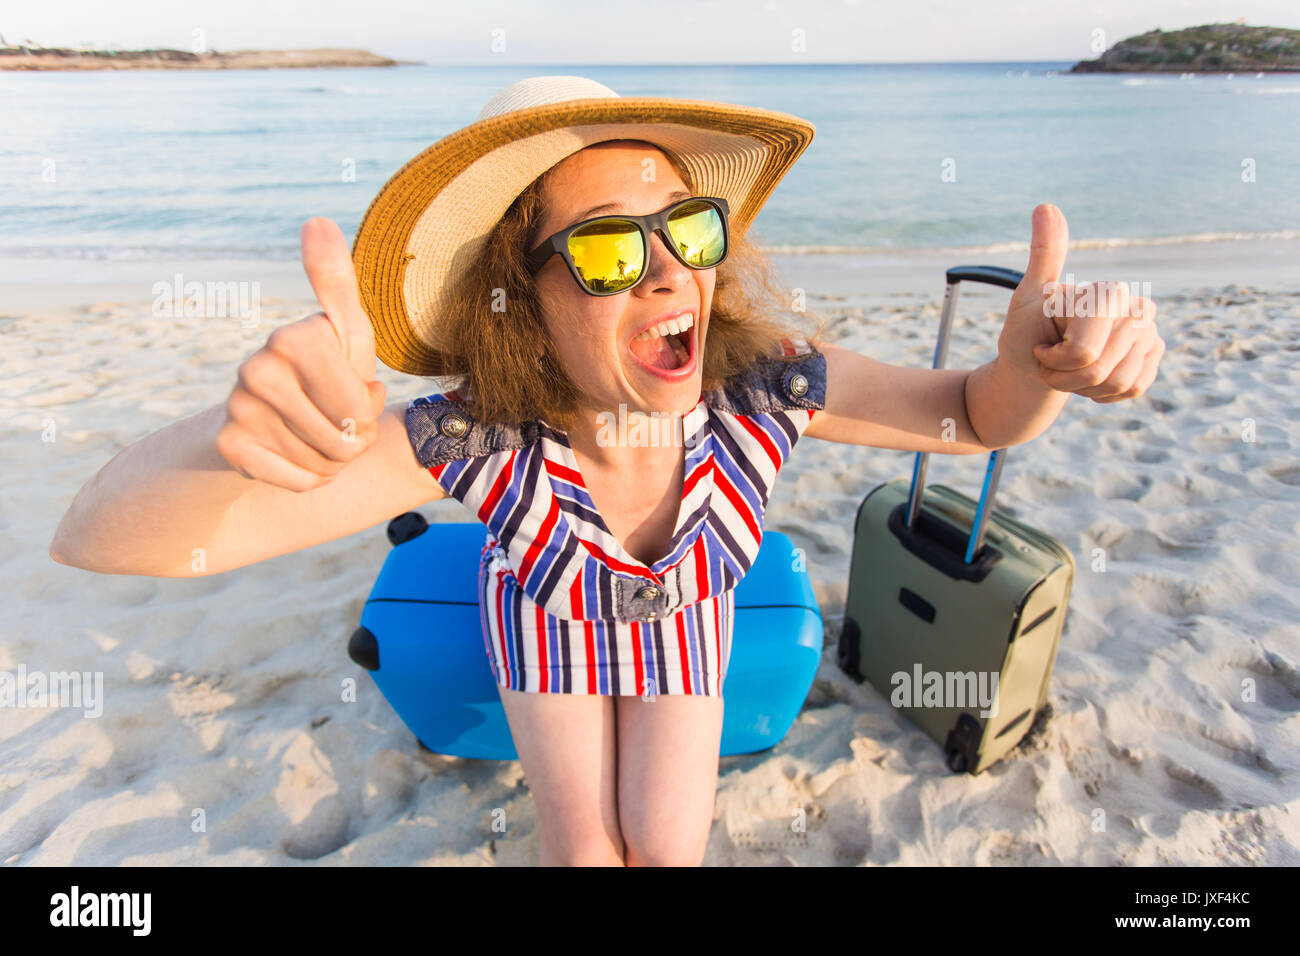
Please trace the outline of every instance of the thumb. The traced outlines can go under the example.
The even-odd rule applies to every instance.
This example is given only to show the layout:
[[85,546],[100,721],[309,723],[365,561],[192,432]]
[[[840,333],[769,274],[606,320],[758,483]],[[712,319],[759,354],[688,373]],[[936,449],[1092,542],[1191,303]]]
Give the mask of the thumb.
[[1053,285],[1058,283],[1067,256],[1069,236],[1066,218],[1057,206],[1045,203],[1037,205],[1033,211],[1029,261],[1024,273],[1020,288],[1035,295],[1051,294]]
[[375,380],[365,382],[370,394],[373,416],[377,419],[382,413],[385,405],[386,395],[386,388],[382,382]]
[[365,381],[374,381],[376,372],[376,359],[374,333],[370,320],[361,303],[353,261],[346,240],[337,224],[328,218],[314,217],[303,224],[300,235],[302,263],[318,302],[338,337],[341,350],[349,363]]

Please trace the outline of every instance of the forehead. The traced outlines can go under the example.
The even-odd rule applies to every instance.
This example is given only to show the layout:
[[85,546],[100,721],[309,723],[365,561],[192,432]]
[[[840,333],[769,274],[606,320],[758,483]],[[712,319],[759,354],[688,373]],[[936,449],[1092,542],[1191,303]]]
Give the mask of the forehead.
[[563,212],[566,207],[575,207],[590,199],[590,204],[622,196],[655,196],[685,184],[671,157],[655,145],[638,141],[620,140],[592,145],[564,159],[548,172],[543,183],[542,194],[548,210]]
[[565,158],[553,168],[557,173],[566,172],[574,173],[583,168],[617,168],[631,165],[639,167],[647,160],[663,164],[672,170],[672,165],[667,154],[658,146],[646,141],[626,139],[601,142],[590,145]]
[[594,144],[566,158],[548,171],[541,185],[542,213],[528,240],[530,246],[555,231],[593,216],[621,212],[647,212],[663,208],[665,196],[675,193],[689,194],[690,187],[680,174],[671,157],[653,144],[626,140]]

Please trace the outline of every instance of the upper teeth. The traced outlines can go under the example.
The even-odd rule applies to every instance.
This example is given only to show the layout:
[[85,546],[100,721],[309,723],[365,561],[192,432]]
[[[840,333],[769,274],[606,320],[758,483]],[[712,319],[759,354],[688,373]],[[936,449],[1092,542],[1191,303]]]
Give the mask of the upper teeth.
[[644,331],[635,337],[633,340],[650,339],[684,332],[692,327],[694,319],[694,313],[686,313],[660,323]]

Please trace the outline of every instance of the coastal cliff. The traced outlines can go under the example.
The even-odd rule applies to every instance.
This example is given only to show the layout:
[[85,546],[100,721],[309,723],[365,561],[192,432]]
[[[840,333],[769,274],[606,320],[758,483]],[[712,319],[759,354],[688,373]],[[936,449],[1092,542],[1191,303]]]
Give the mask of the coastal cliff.
[[1070,73],[1158,72],[1242,72],[1300,72],[1300,30],[1232,24],[1210,24],[1168,32],[1156,30],[1120,41],[1097,59],[1081,61],[1071,68]]
[[262,69],[285,68],[385,67],[399,65],[396,61],[359,49],[253,50],[224,52],[210,51],[198,53],[167,49],[128,51],[107,51],[15,46],[0,47],[0,70],[112,70],[135,69]]

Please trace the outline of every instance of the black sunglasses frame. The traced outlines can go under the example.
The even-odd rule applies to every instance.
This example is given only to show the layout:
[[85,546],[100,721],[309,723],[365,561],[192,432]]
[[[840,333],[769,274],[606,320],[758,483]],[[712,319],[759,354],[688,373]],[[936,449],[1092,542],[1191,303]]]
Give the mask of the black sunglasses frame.
[[[650,234],[657,231],[664,244],[678,261],[689,268],[699,271],[715,268],[725,261],[730,252],[729,205],[723,198],[692,196],[676,202],[657,213],[641,216],[622,214],[610,214],[584,220],[554,234],[527,255],[525,262],[530,274],[534,275],[557,253],[563,258],[572,276],[582,290],[591,296],[607,296],[629,291],[639,285],[649,272],[651,249]],[[569,237],[579,229],[604,220],[633,222],[640,231],[645,251],[645,266],[637,280],[625,288],[608,292],[596,292],[588,286],[578,271],[568,247]],[[695,266],[684,259],[677,248],[668,228],[670,217],[678,208],[689,203],[702,201],[711,204],[720,212],[724,245],[722,258],[708,267]]]

